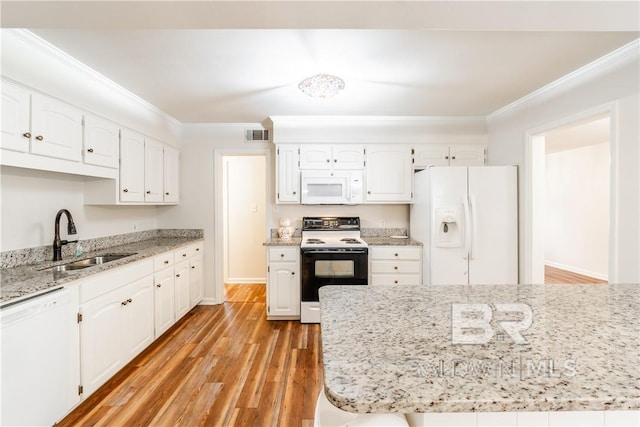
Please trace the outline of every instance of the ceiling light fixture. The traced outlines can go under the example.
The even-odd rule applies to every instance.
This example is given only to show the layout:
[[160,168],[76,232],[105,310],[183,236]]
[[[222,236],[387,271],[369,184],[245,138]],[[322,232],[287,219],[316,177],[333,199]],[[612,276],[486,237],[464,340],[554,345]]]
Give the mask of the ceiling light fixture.
[[345,88],[345,84],[344,80],[336,76],[328,74],[318,74],[301,81],[298,86],[301,91],[307,95],[314,98],[329,98],[336,95]]

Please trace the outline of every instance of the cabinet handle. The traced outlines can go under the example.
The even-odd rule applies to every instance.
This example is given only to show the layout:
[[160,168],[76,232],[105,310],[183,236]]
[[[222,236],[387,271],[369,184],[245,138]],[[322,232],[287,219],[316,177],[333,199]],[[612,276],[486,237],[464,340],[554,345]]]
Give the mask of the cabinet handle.
[[191,266],[191,269],[195,269],[195,266]]
[[124,190],[123,188],[123,192],[126,193],[129,191],[129,190],[125,188]]
[[293,195],[296,195],[296,191],[293,191]]
[[394,270],[398,270],[398,267],[396,266],[394,266]]
[[93,153],[94,152],[93,148],[89,148],[87,151],[90,153]]
[[196,248],[196,251],[199,252],[200,250],[200,248]]
[[123,306],[129,305],[127,304],[131,301],[129,300],[124,300],[126,301],[122,301],[121,304]]
[[183,253],[182,256],[185,257],[188,255],[185,253]]
[[167,196],[171,194],[168,192],[166,192],[165,195],[167,195]]
[[330,161],[330,159],[326,159],[326,162],[329,163]]
[[366,192],[369,194],[371,194],[371,191]]
[[295,275],[295,272],[290,273],[293,275]]
[[24,134],[23,132],[23,137],[27,138],[31,138],[31,136],[32,136],[30,132],[25,132]]
[[334,159],[334,163],[337,163],[337,159]]
[[165,259],[164,264],[168,264],[169,262],[170,261],[166,260]]
[[176,274],[176,277],[179,278],[180,276],[180,274]]
[[279,255],[282,257],[286,256],[282,253],[282,254]]
[[152,191],[148,190],[147,189],[146,194],[151,194],[151,192]]
[[162,285],[161,284],[157,284],[156,286],[157,288],[161,288]]
[[397,257],[400,255],[397,253],[395,253],[395,256]]
[[454,160],[457,158],[454,156],[452,156],[451,159]]
[[43,136],[39,135],[35,137],[36,140],[41,141],[44,139]]
[[449,156],[445,156],[445,159],[448,160],[449,158]]
[[394,283],[397,284],[398,282],[398,280],[394,280]]

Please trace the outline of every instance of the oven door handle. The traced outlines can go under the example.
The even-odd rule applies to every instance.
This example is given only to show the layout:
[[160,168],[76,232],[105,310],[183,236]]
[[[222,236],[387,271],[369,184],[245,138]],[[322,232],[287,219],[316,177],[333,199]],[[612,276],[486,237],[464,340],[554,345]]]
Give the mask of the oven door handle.
[[369,249],[351,249],[347,251],[331,250],[306,250],[301,251],[305,254],[353,254],[355,253],[360,254],[367,253]]

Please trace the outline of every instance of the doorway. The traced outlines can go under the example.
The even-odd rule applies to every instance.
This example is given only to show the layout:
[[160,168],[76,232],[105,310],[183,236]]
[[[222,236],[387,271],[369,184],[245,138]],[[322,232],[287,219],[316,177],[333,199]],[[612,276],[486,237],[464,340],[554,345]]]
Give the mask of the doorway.
[[255,302],[256,298],[265,293],[265,248],[263,244],[266,236],[267,218],[266,157],[262,155],[248,154],[224,154],[222,158],[222,250],[223,260],[222,264],[225,302]]
[[531,178],[531,209],[529,243],[530,283],[605,283],[612,278],[613,267],[612,222],[615,197],[613,175],[614,132],[612,128],[612,111],[605,111],[562,123],[533,134],[530,139]]

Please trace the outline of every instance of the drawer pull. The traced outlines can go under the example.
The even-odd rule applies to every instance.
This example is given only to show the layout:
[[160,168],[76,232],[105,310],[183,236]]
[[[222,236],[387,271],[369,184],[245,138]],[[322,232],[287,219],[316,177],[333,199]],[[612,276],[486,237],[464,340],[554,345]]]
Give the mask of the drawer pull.
[[400,255],[397,253],[395,253],[395,257],[398,257]]
[[196,251],[199,252],[200,250],[200,248],[196,248]]
[[292,275],[295,275],[295,272],[291,272]]
[[161,284],[157,284],[156,286],[157,288],[161,288],[162,285]]
[[182,256],[185,257],[188,255],[185,253],[183,253]]
[[39,135],[34,138],[39,141],[43,141],[44,137],[43,139],[43,136]]
[[94,149],[92,148],[90,148],[86,150],[90,153],[93,153],[94,151]]
[[126,193],[129,191],[126,187],[124,190],[123,188],[123,192]]
[[23,137],[27,138],[31,138],[31,136],[32,136],[30,132],[25,132],[24,134],[23,132]]
[[282,253],[282,254],[279,255],[282,257],[286,256]]
[[176,277],[179,278],[180,278],[180,274],[176,274]]
[[169,264],[169,262],[170,261],[166,260],[165,259],[164,264]]
[[191,269],[195,269],[195,266],[191,266]]
[[394,270],[398,270],[398,266],[394,266]]
[[394,283],[397,284],[398,282],[398,280],[394,280]]

